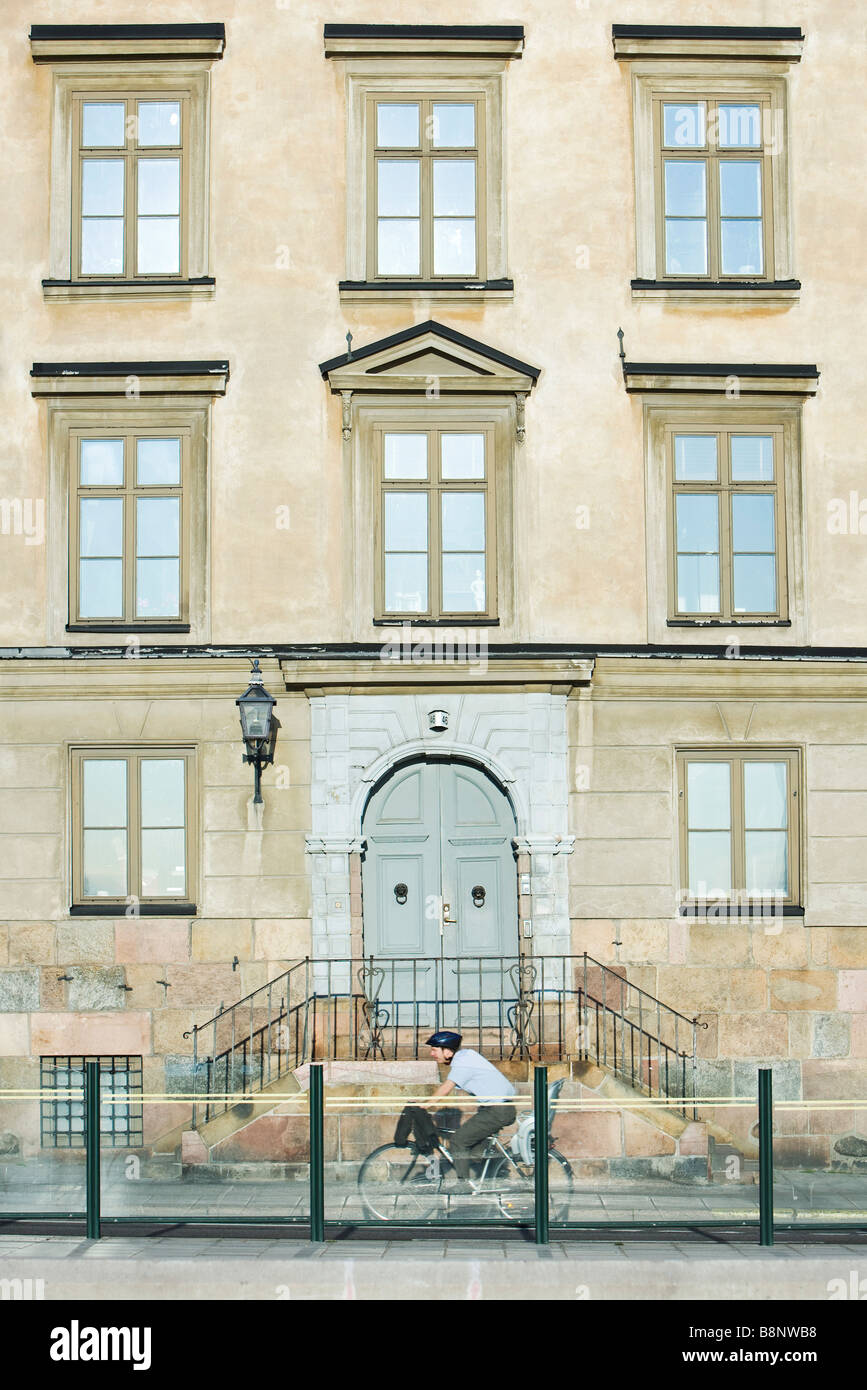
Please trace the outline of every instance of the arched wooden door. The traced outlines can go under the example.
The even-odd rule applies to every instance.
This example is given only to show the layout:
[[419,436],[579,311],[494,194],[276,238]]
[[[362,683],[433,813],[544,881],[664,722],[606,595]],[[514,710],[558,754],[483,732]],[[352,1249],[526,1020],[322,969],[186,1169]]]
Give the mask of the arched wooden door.
[[363,868],[364,952],[389,962],[383,995],[402,1002],[400,1023],[413,1021],[405,1005],[419,1006],[418,1023],[443,1026],[508,1025],[506,1011],[516,995],[508,965],[518,954],[516,867],[512,845],[516,827],[511,805],[503,792],[481,770],[460,762],[431,760],[404,765],[373,794],[365,812],[363,831],[367,846]]

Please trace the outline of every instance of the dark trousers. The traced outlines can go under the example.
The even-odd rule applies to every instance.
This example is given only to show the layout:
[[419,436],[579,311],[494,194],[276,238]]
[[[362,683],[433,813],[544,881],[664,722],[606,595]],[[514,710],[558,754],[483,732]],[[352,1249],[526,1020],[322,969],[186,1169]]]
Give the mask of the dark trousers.
[[460,1126],[451,1138],[450,1150],[458,1179],[465,1179],[469,1178],[469,1168],[474,1149],[478,1149],[486,1139],[504,1127],[513,1123],[516,1118],[515,1106],[509,1104],[481,1106],[465,1123]]

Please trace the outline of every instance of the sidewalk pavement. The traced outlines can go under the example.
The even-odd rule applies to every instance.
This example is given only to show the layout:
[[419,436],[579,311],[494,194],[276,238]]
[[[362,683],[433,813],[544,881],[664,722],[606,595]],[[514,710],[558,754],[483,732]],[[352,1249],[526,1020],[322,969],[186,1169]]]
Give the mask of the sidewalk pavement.
[[730,1300],[740,1302],[803,1299],[815,1301],[860,1297],[867,1288],[867,1244],[780,1241],[772,1249],[726,1238],[719,1232],[700,1239],[553,1240],[549,1246],[535,1247],[531,1235],[516,1233],[509,1239],[483,1239],[474,1233],[446,1238],[334,1239],[318,1245],[295,1238],[194,1238],[170,1235],[109,1237],[93,1242],[72,1236],[0,1235],[0,1299],[89,1300],[425,1300]]

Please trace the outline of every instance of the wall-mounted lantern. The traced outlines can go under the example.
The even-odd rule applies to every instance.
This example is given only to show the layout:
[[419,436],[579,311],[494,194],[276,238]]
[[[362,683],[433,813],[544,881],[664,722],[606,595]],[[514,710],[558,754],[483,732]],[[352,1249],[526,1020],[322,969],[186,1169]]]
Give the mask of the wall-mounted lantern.
[[235,702],[239,709],[243,740],[247,751],[243,756],[243,761],[254,764],[255,772],[254,804],[262,804],[261,787],[261,767],[273,763],[276,738],[279,722],[272,712],[277,701],[265,690],[258,659],[253,664],[248,689]]

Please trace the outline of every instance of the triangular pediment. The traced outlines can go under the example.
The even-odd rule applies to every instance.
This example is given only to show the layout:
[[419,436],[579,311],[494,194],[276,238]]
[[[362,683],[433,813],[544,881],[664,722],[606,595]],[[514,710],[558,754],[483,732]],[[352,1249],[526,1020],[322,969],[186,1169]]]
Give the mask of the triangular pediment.
[[440,393],[474,390],[510,392],[530,392],[540,370],[487,344],[431,320],[359,348],[350,345],[350,350],[320,365],[320,370],[333,391],[364,391],[399,390],[405,392],[428,391],[433,377]]

